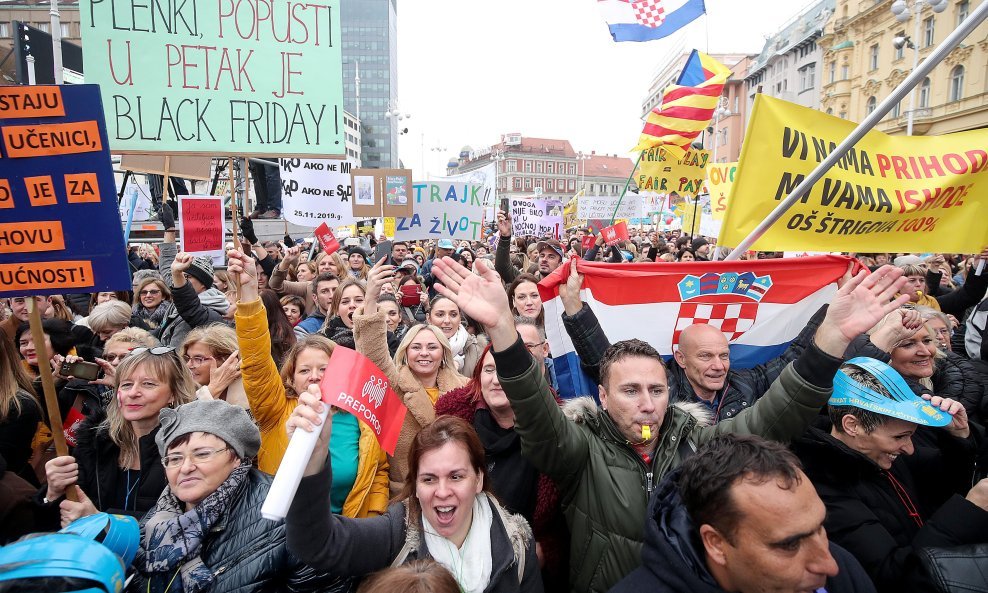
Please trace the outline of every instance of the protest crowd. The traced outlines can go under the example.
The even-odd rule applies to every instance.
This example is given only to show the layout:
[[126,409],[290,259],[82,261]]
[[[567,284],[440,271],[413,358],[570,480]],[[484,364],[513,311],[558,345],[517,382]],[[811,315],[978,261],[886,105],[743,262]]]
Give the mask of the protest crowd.
[[[583,299],[586,269],[676,269],[712,258],[717,248],[710,239],[640,228],[610,245],[592,229],[576,227],[560,238],[512,236],[511,214],[499,211],[489,241],[393,241],[385,254],[370,235],[333,254],[311,248],[311,238],[259,243],[248,217],[223,266],[178,250],[171,208],[164,206],[164,242],[129,253],[132,291],[5,298],[0,309],[0,442],[3,542],[62,528],[94,514],[130,515],[140,522],[140,544],[128,576],[131,591],[392,591],[415,585],[431,591],[926,591],[945,578],[968,579],[988,550],[988,481],[984,480],[988,386],[986,275],[975,273],[988,251],[975,254],[858,253],[840,261],[839,287],[779,354],[755,367],[735,368],[724,329],[699,322],[681,329],[674,357],[664,359],[646,340],[607,338],[625,330],[607,325]],[[355,349],[377,368],[406,409],[392,454],[383,449],[372,424],[340,408],[321,421],[327,369],[336,348]],[[285,520],[269,522],[259,511],[295,431],[318,431],[318,440]],[[546,335],[551,324],[564,327],[592,389],[565,388]],[[71,453],[55,456],[40,375],[51,375]],[[31,298],[43,317],[44,345],[34,343],[27,321]],[[561,308],[548,308],[539,284],[556,287]],[[757,252],[751,260],[782,261],[779,253]],[[637,290],[633,274],[623,289]]]

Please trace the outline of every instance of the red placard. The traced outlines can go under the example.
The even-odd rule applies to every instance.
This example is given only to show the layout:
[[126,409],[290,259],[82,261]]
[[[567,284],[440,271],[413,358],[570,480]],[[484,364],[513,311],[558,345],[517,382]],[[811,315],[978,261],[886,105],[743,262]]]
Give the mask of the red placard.
[[624,220],[614,225],[601,229],[601,233],[605,241],[606,245],[610,246],[621,241],[626,241],[630,239],[627,227],[627,223]]
[[398,438],[407,410],[404,404],[393,391],[387,378],[369,359],[355,351],[341,346],[336,346],[324,374],[320,386],[323,402],[351,413],[373,430],[382,448],[389,454],[394,454]]
[[86,417],[77,409],[73,407],[69,410],[63,423],[63,431],[67,444],[71,447],[77,447],[77,431]]
[[581,245],[582,250],[585,252],[591,249],[594,245],[596,241],[596,237],[593,235],[587,235],[583,237]]
[[210,196],[204,197],[183,196],[180,200],[180,218],[182,250],[189,253],[197,254],[218,253],[222,254],[224,249],[224,211],[222,199]]
[[332,231],[325,222],[315,229],[315,236],[326,254],[331,254],[339,250],[340,246]]

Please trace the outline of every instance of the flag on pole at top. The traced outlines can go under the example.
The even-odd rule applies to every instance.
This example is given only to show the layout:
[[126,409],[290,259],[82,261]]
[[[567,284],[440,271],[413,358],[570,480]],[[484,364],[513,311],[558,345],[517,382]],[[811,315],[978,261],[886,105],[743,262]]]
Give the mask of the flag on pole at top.
[[677,159],[682,159],[691,144],[710,123],[726,82],[732,71],[707,54],[693,50],[677,82],[665,89],[661,104],[653,108],[648,115],[638,143],[634,150],[640,151],[659,146],[664,147],[669,155]]
[[598,6],[608,25],[612,38],[617,42],[629,41],[640,42],[664,38],[685,26],[705,13],[704,0],[598,0]]

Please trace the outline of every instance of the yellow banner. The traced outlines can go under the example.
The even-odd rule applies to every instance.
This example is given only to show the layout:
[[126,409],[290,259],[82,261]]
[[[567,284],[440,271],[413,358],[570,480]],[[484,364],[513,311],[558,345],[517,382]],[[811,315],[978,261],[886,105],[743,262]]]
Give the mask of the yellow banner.
[[395,236],[396,228],[396,217],[384,217],[383,221],[384,233],[388,238],[392,238]]
[[[943,252],[973,253],[988,244],[988,128],[936,137],[892,136],[872,130],[812,187],[810,191],[752,246],[758,251]],[[756,98],[720,238],[724,245],[738,245],[855,127],[855,123],[759,94]]]
[[709,191],[712,219],[717,220],[723,220],[727,207],[737,168],[737,162],[731,163],[712,163],[707,166],[707,186]]
[[666,153],[664,148],[659,147],[643,151],[636,179],[639,191],[662,193],[674,193],[685,196],[694,196],[700,193],[706,176],[705,170],[710,160],[710,152],[706,150],[688,150],[682,160],[678,160]]

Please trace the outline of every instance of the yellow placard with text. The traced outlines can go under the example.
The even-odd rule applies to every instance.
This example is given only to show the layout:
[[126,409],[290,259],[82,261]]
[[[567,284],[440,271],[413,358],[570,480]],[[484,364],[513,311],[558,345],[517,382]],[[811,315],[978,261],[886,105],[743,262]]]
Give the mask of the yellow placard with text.
[[639,191],[661,193],[675,193],[682,196],[694,196],[700,193],[707,175],[705,170],[710,160],[710,151],[690,149],[681,160],[669,155],[661,146],[643,151],[639,165],[636,180]]
[[714,220],[723,220],[727,207],[737,168],[738,162],[731,163],[712,163],[707,166],[707,185],[710,197],[711,215]]
[[383,221],[384,233],[388,238],[392,238],[395,236],[396,228],[396,217],[384,217]]
[[[751,247],[757,251],[940,252],[970,253],[979,251],[988,244],[988,128],[935,137],[891,136],[872,129]],[[719,241],[726,245],[737,245],[857,126],[852,122],[760,94],[756,98]]]

